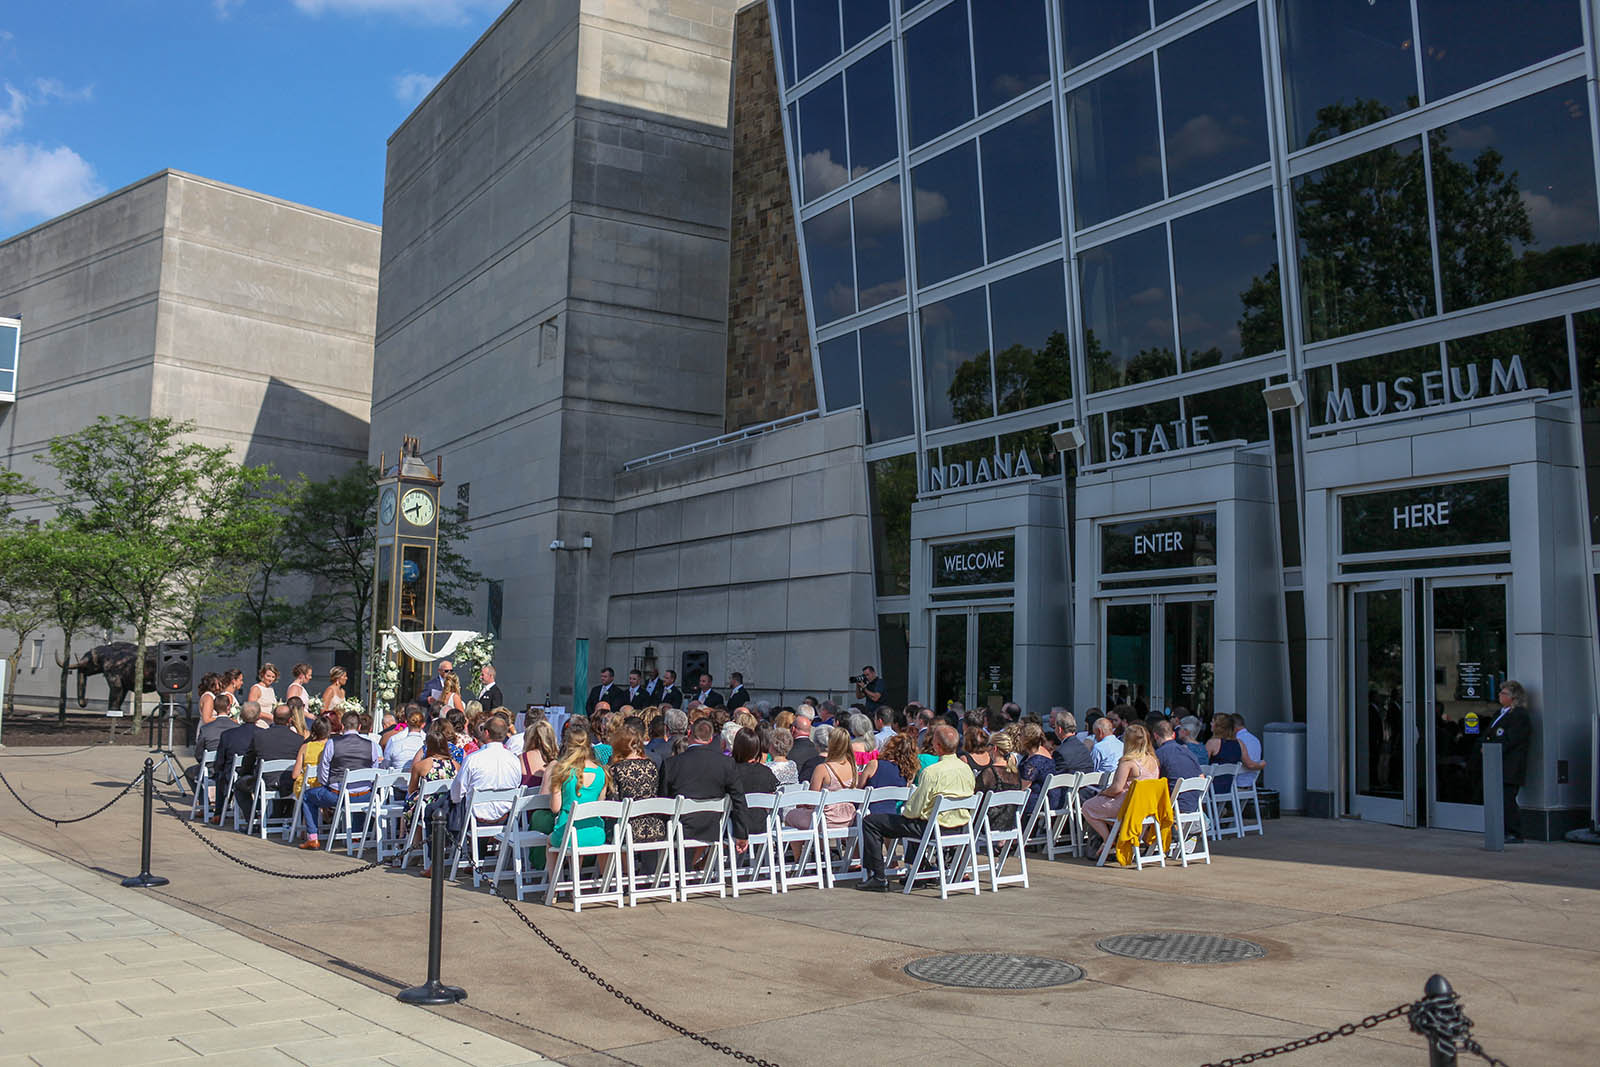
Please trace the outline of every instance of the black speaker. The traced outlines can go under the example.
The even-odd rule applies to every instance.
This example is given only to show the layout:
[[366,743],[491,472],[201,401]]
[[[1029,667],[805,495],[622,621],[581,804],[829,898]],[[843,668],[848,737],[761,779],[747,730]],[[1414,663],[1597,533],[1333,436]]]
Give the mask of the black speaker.
[[190,689],[193,673],[190,643],[183,641],[159,642],[157,653],[156,684],[158,691],[165,694],[187,693]]
[[709,653],[703,650],[691,650],[682,652],[681,659],[682,671],[680,675],[680,686],[686,694],[693,694],[698,688],[700,674],[709,672]]

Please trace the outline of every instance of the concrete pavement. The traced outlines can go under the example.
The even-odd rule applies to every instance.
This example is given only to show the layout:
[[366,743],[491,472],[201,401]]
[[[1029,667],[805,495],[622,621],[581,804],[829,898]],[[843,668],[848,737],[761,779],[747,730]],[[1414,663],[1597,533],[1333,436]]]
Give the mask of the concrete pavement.
[[[1513,1064],[1589,1064],[1600,1041],[1592,982],[1600,957],[1600,848],[1536,843],[1489,855],[1471,835],[1286,818],[1269,823],[1267,836],[1222,844],[1211,867],[1136,871],[1092,868],[1081,861],[1033,862],[1033,887],[939,901],[935,895],[877,897],[841,888],[571,913],[530,903],[524,909],[555,939],[631,995],[689,1027],[772,1062],[792,1065],[841,1057],[878,1064],[966,1061],[1154,1064],[1196,1063],[1259,1049],[1411,1001],[1435,970],[1453,981],[1485,1047]],[[414,875],[377,870],[333,882],[286,882],[251,873],[210,853],[178,826],[157,817],[155,871],[174,883],[149,895],[384,993],[421,979],[425,957],[426,884]],[[434,1014],[573,1065],[728,1063],[636,1013],[581,977],[485,893],[453,887],[448,893],[444,978],[468,987],[470,1000]],[[0,758],[0,769],[35,805],[66,814],[92,809],[136,771],[139,754],[106,749],[10,758]],[[903,964],[931,953],[1025,952],[1067,959],[1086,969],[1086,980],[1057,989],[1012,993],[948,989],[908,978]],[[136,867],[138,807],[125,801],[90,822],[57,829],[21,814],[9,797],[0,796],[0,828],[87,867],[121,875]],[[1220,967],[1147,963],[1105,954],[1094,943],[1108,934],[1174,929],[1242,936],[1267,947],[1262,960]],[[1425,1064],[1421,1042],[1399,1021],[1287,1057],[1286,1064]],[[275,870],[338,870],[352,861],[207,829],[229,850]],[[132,892],[103,882],[115,902]]]

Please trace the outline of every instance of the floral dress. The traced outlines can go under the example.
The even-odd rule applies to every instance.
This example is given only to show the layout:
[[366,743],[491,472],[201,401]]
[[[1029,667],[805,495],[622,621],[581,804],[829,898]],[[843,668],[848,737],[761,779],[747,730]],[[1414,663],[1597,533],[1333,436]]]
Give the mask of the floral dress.
[[[407,797],[403,821],[407,828],[411,825],[419,799],[423,792],[423,786],[429,782],[454,779],[457,767],[454,761],[446,758],[434,757],[429,771],[418,780],[418,788]],[[440,797],[448,797],[448,793],[436,793],[430,805],[438,803]]]

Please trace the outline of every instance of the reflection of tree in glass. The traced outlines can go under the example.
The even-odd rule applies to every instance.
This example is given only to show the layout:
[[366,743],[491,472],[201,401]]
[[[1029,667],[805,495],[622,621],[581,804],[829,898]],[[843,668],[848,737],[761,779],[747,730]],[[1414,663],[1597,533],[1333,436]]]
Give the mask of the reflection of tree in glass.
[[985,349],[973,357],[961,363],[954,372],[948,391],[954,422],[962,423],[990,417],[995,414],[992,406],[989,351]]
[[[1004,414],[1066,399],[1071,396],[1070,355],[1064,332],[1058,330],[1053,332],[1040,350],[1021,344],[1014,344],[1000,353],[994,364],[994,384],[998,386],[998,412]],[[991,416],[989,354],[987,350],[958,366],[947,391],[956,422],[965,422]]]
[[1177,371],[1173,349],[1161,346],[1143,349],[1119,368],[1114,354],[1102,345],[1092,329],[1085,329],[1086,366],[1090,391],[1099,391],[1137,383],[1156,380],[1173,375]]
[[908,454],[876,461],[871,465],[872,529],[877,575],[877,591],[880,596],[907,595],[910,590],[910,539],[911,507],[916,497],[918,485],[915,456]]

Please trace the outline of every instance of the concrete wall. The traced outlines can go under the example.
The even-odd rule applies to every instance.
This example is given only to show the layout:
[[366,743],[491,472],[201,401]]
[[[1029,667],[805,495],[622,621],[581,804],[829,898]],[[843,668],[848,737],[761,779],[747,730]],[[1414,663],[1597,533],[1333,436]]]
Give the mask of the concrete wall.
[[869,515],[860,411],[854,409],[619,476],[610,565],[611,578],[605,659],[623,678],[647,645],[654,647],[661,669],[679,669],[683,650],[706,649],[720,690],[731,670],[741,671],[755,697],[795,702],[799,695],[836,693],[863,662],[877,662]]

